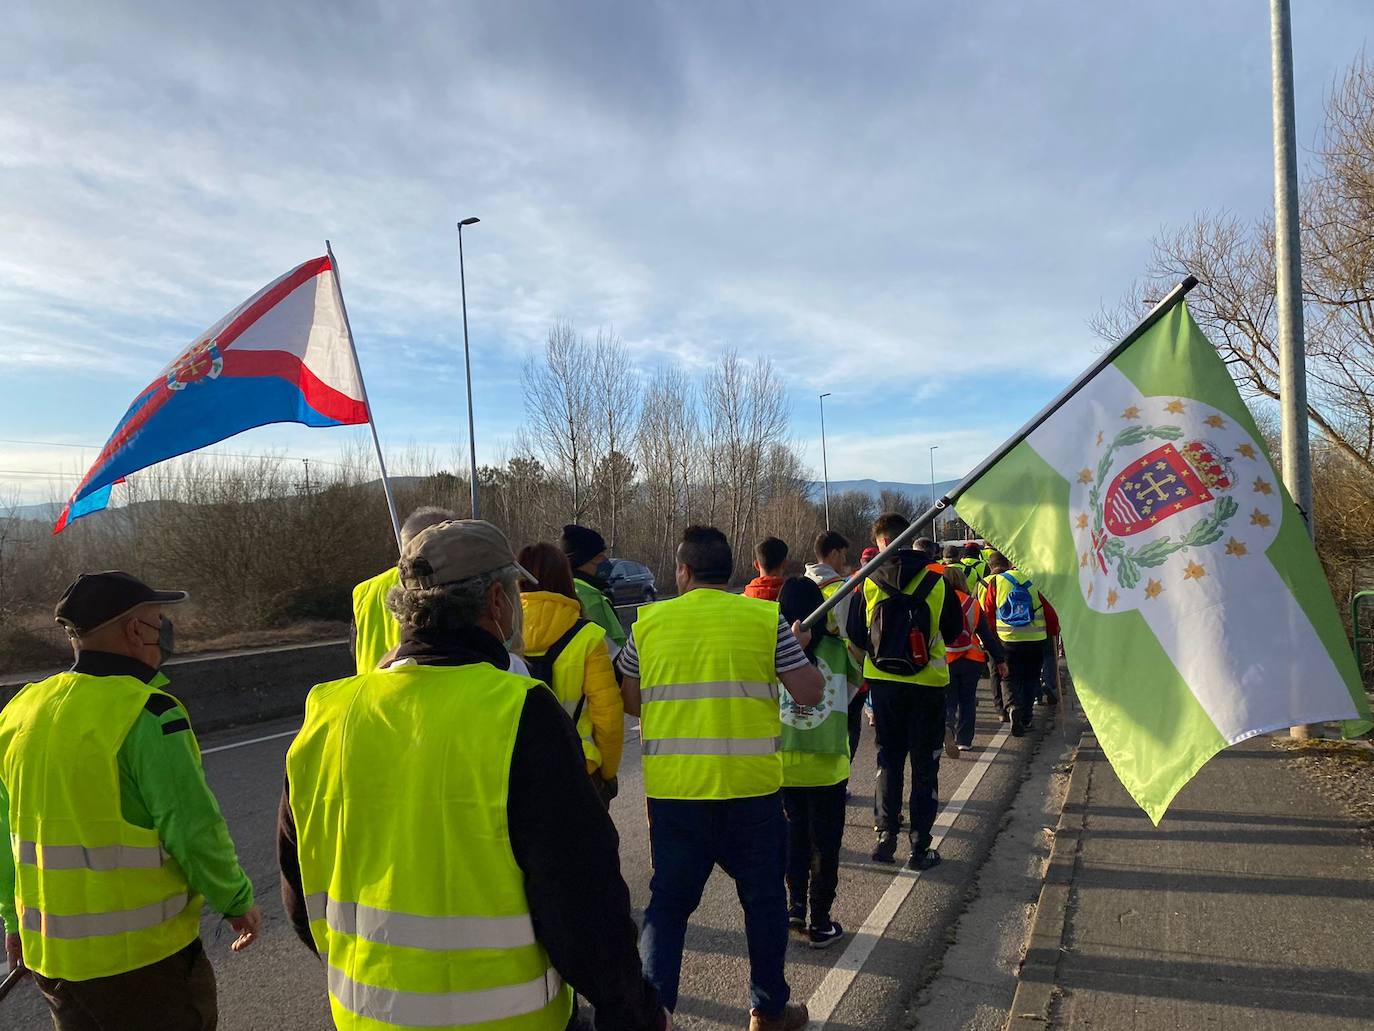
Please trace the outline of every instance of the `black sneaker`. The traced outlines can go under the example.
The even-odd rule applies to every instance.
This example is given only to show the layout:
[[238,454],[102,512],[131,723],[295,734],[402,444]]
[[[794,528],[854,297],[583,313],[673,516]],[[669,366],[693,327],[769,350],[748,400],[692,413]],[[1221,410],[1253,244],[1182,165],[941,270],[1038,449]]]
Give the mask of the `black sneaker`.
[[841,925],[832,919],[826,928],[811,927],[809,931],[809,947],[813,949],[824,949],[840,939],[844,933]]
[[1046,703],[1049,707],[1053,707],[1059,705],[1059,696],[1052,694],[1046,696]]
[[1007,709],[1004,708],[999,710],[999,721],[1002,723],[1006,723],[1010,722],[1010,716]]
[[895,836],[883,834],[878,839],[871,854],[871,859],[876,862],[891,863],[895,860],[897,841]]
[[914,851],[906,864],[908,869],[920,871],[926,871],[941,863],[941,855],[934,848],[927,848],[922,850]]
[[789,906],[788,917],[789,926],[792,931],[800,933],[806,929],[805,906]]

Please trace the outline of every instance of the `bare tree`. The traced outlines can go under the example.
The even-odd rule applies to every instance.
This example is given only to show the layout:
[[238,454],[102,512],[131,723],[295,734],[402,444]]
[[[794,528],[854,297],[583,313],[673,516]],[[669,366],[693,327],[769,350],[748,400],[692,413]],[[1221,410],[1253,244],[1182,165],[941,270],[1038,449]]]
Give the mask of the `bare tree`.
[[638,378],[622,341],[613,331],[601,330],[597,335],[592,354],[594,403],[597,413],[597,456],[595,476],[602,513],[613,547],[619,539],[620,515],[633,490],[636,467],[628,454],[635,439],[640,410],[638,399]]
[[589,480],[595,463],[596,439],[598,432],[595,393],[595,356],[571,324],[565,321],[557,324],[549,331],[542,360],[532,358],[525,366],[523,376],[526,412],[531,436],[547,468],[566,485],[568,502],[564,510],[568,518],[575,522],[582,520],[589,503]]

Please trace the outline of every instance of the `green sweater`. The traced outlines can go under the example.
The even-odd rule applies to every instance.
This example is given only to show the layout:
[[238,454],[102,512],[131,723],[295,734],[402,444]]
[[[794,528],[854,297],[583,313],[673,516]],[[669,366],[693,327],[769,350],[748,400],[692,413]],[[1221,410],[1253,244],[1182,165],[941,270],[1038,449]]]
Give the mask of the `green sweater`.
[[[253,886],[241,867],[218,804],[207,783],[186,711],[158,694],[140,713],[118,753],[122,816],[126,821],[143,828],[156,830],[167,852],[178,862],[193,891],[204,896],[211,909],[230,917],[244,915],[254,904]],[[74,671],[94,675],[134,675],[147,682],[153,671],[129,658],[89,651],[80,655]],[[0,848],[0,916],[8,933],[17,933],[14,856],[10,847]],[[0,841],[8,841],[10,802],[7,786],[0,780]]]
[[584,617],[600,625],[615,644],[617,649],[625,647],[627,639],[626,633],[611,601],[603,591],[594,584],[582,578],[582,574],[576,574],[574,583],[578,598],[581,603]]

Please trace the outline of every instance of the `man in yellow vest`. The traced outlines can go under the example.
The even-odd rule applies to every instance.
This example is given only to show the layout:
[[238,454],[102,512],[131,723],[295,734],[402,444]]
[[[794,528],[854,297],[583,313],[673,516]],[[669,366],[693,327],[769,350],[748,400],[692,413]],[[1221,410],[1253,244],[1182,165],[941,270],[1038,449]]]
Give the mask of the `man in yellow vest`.
[[111,571],[80,575],[56,605],[55,618],[68,632],[76,653],[73,669],[24,687],[0,713],[0,840],[0,909],[11,967],[24,962],[48,1003],[57,1029],[136,1028],[206,1031],[217,1026],[216,981],[198,934],[202,899],[228,918],[238,935],[235,952],[255,941],[262,921],[219,808],[206,783],[198,746],[184,709],[164,688],[169,681],[158,670],[173,649],[173,629],[163,610],[188,598],[184,591],[156,591],[125,572]]
[[[381,659],[399,643],[400,627],[386,605],[387,594],[398,584],[397,566],[392,566],[382,572],[356,585],[352,595],[353,623],[351,636],[357,672],[361,674],[376,668]],[[401,526],[401,545],[403,549],[407,543],[428,527],[458,518],[454,512],[440,507],[426,506],[413,511]]]
[[656,992],[643,977],[627,887],[620,876],[616,830],[589,778],[577,732],[552,691],[536,680],[508,672],[506,642],[520,637],[522,613],[517,584],[527,576],[500,530],[484,521],[456,520],[432,526],[407,543],[389,603],[403,630],[394,658],[385,668],[315,687],[308,698],[303,728],[289,749],[278,835],[283,901],[296,932],[323,960],[334,1023],[342,1029],[483,1027],[487,1031],[563,1031],[575,1018],[574,990],[596,1007],[598,1024],[622,1031],[664,1031],[669,1021]]
[[[944,590],[943,566],[934,561],[931,551],[901,549],[863,584],[863,604],[850,605],[849,640],[865,648],[864,677],[869,684],[874,716],[878,771],[875,789],[875,832],[877,839],[871,857],[878,862],[893,863],[902,816],[903,790],[908,756],[911,764],[910,819],[911,869],[926,870],[940,862],[939,853],[931,847],[933,826],[938,807],[938,771],[945,738],[945,689],[949,682],[945,642],[956,639],[963,630],[963,616],[954,592]],[[897,674],[878,666],[889,658],[875,654],[871,631],[880,602],[898,593],[925,598],[927,663],[915,673]],[[874,522],[873,535],[882,550],[909,527],[908,519],[891,511]]]
[[1003,553],[994,551],[989,561],[990,575],[986,583],[982,604],[986,619],[996,625],[997,633],[1005,648],[1009,673],[1007,683],[1012,735],[1021,737],[1030,729],[1034,703],[1039,692],[1047,640],[1060,633],[1057,614],[1029,577],[1018,571]]
[[643,607],[619,659],[626,713],[641,716],[642,766],[648,809],[653,874],[640,944],[647,974],[670,1011],[676,1007],[686,927],[716,864],[734,880],[743,907],[751,970],[751,1031],[796,1031],[808,1023],[806,1006],[792,1002],[784,972],[789,920],[784,883],[787,834],[781,799],[783,776],[778,682],[800,706],[814,706],[823,698],[824,678],[803,652],[811,634],[782,620],[777,603],[728,593],[734,555],[726,537],[714,527],[691,526],[676,551],[678,598]]

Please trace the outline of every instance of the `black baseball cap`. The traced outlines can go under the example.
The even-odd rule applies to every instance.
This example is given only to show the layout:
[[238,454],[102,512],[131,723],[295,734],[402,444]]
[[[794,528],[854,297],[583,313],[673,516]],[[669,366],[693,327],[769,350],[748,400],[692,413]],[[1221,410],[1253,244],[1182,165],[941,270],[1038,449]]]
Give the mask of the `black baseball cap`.
[[65,591],[55,607],[54,615],[57,622],[78,633],[88,632],[114,620],[140,606],[150,604],[169,605],[187,601],[189,593],[181,590],[155,590],[127,572],[112,570],[81,574]]

